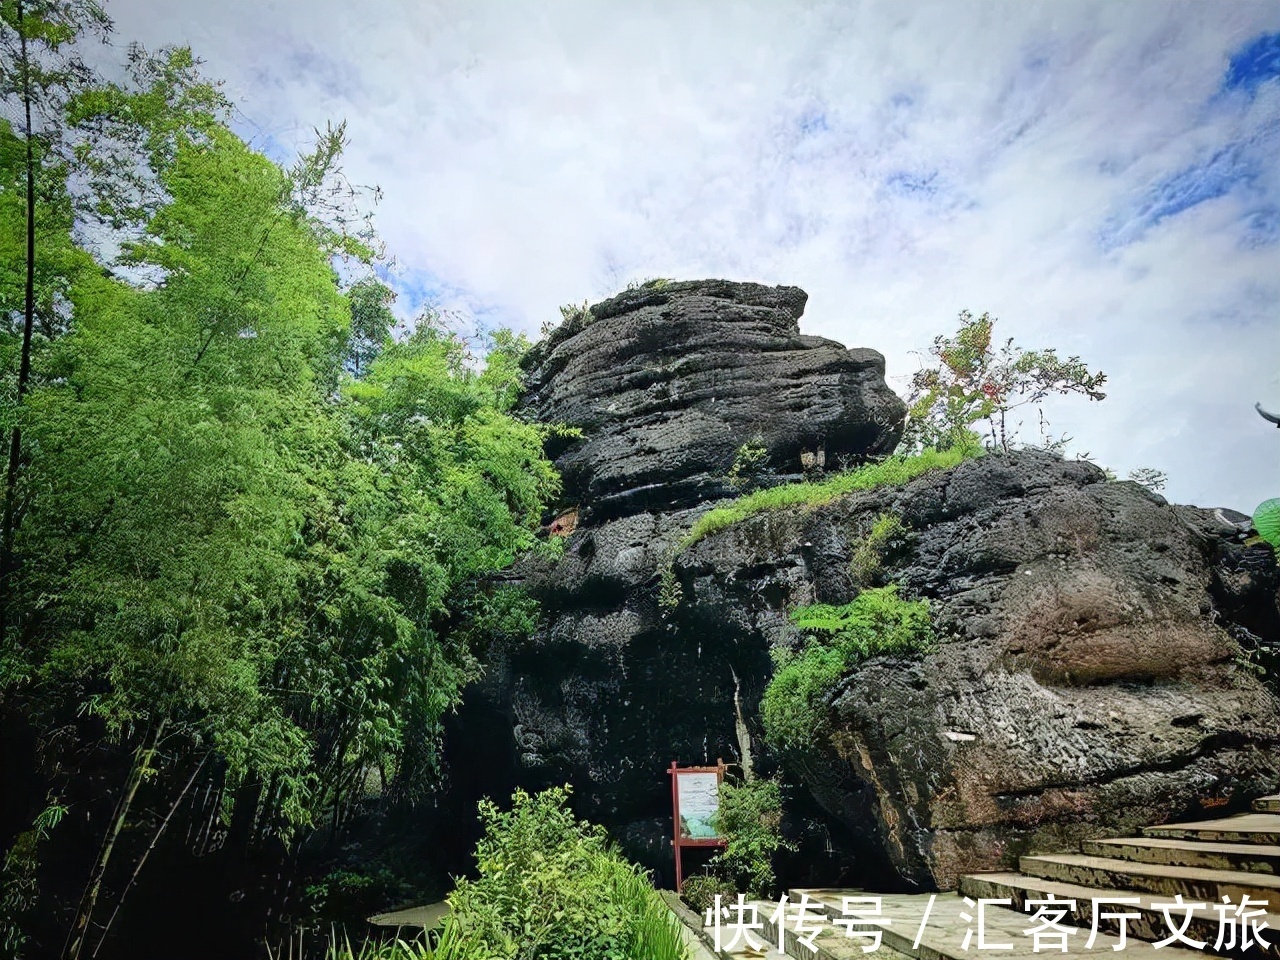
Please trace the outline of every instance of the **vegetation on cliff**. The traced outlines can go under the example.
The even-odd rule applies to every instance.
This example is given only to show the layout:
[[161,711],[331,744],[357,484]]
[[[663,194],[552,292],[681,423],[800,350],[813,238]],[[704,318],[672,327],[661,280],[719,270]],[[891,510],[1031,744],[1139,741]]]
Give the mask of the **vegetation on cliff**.
[[840,680],[859,664],[872,656],[917,653],[927,650],[934,641],[927,601],[901,599],[896,586],[863,590],[853,601],[842,605],[814,604],[797,608],[791,615],[792,622],[806,634],[802,649],[774,648],[776,670],[761,701],[761,715],[767,739],[782,751],[802,751],[813,746],[816,739],[829,729],[829,699]]
[[915,454],[897,455],[816,481],[786,484],[759,490],[711,510],[699,517],[680,544],[680,549],[686,549],[704,538],[758,514],[791,508],[821,506],[849,493],[905,483],[929,471],[952,468],[965,460],[981,455],[982,447],[971,440],[942,450],[928,448]]

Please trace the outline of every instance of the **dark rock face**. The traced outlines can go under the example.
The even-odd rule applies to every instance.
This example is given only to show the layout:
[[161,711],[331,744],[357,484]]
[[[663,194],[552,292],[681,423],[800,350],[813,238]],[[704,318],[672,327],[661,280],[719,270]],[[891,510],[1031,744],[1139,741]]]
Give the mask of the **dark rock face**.
[[1249,547],[1224,513],[1172,506],[1134,483],[1109,483],[1098,468],[1032,451],[983,458],[905,485],[852,495],[828,505],[759,515],[676,553],[680,540],[713,499],[733,493],[724,478],[741,443],[759,436],[780,476],[797,473],[800,452],[824,449],[828,466],[892,450],[904,407],[885,387],[880,355],[797,333],[805,297],[801,290],[707,281],[638,289],[596,306],[583,321],[566,324],[532,353],[526,410],[541,419],[582,428],[584,438],[556,452],[574,514],[563,557],[517,571],[544,611],[534,636],[493,647],[482,684],[470,693],[448,750],[455,769],[493,757],[493,783],[574,783],[581,813],[608,826],[632,856],[670,876],[668,763],[751,762],[766,772],[778,764],[763,742],[758,705],[772,673],[771,648],[800,641],[787,613],[800,603],[849,601],[857,592],[849,562],[878,516],[896,513],[911,533],[881,575],[908,596],[928,598],[941,643],[928,656],[873,659],[846,679],[830,700],[832,731],[786,767],[802,784],[791,793],[789,829],[838,854],[781,870],[783,881],[828,884],[854,877],[881,886],[950,886],[962,872],[1010,865],[1021,852],[1067,848],[1082,839],[1192,812],[1201,801],[1229,807],[1280,785],[1280,702],[1256,677],[1252,664],[1280,643],[1276,566],[1268,547]]
[[[1241,568],[1239,529],[1210,511],[1173,506],[1135,484],[1110,482],[1092,465],[1030,451],[984,458],[897,488],[859,494],[817,511],[758,517],[700,543],[678,561],[691,603],[729,609],[758,605],[739,642],[765,644],[786,630],[781,609],[760,610],[756,597],[771,594],[789,604],[848,601],[856,590],[847,573],[850,556],[879,514],[896,513],[912,531],[910,550],[883,574],[910,596],[928,598],[941,644],[927,656],[874,658],[846,679],[830,701],[835,730],[800,761],[803,777],[823,806],[886,856],[904,878],[919,885],[949,887],[965,872],[1010,866],[1026,852],[1069,849],[1088,837],[1127,831],[1209,805],[1235,806],[1280,784],[1280,701],[1258,681],[1233,633],[1245,607],[1259,630],[1274,622],[1275,596],[1254,584],[1253,604],[1237,602],[1251,584],[1223,567]],[[1237,600],[1234,612],[1214,596]]]
[[539,420],[578,426],[585,438],[557,456],[568,501],[585,506],[597,520],[643,510],[686,506],[733,493],[724,480],[740,446],[754,439],[768,448],[770,462],[781,474],[800,473],[800,453],[822,451],[828,463],[890,452],[898,440],[906,406],[884,383],[884,357],[870,349],[846,349],[834,341],[799,334],[798,322],[808,296],[799,288],[698,280],[633,290],[591,308],[590,316],[564,325],[532,351],[526,363],[530,376],[524,407]]
[[518,781],[533,786],[572,781],[582,813],[609,826],[633,856],[660,870],[670,871],[668,765],[739,760],[742,751],[734,692],[743,708],[757,701],[772,669],[766,644],[739,647],[718,622],[699,623],[659,604],[659,574],[693,521],[715,498],[737,494],[725,479],[740,445],[758,437],[778,474],[800,474],[800,451],[823,450],[828,464],[843,456],[855,462],[894,448],[906,407],[884,384],[882,356],[799,333],[797,320],[807,298],[801,289],[703,280],[632,291],[593,307],[589,322],[564,324],[531,353],[525,409],[539,419],[581,428],[584,438],[558,453],[569,505],[581,508],[562,560],[518,571],[526,587],[542,602],[544,624],[528,641],[495,647],[487,660],[485,680],[468,694],[457,729],[490,730],[505,721],[512,738],[502,745],[461,734],[450,739],[451,766],[512,753]]

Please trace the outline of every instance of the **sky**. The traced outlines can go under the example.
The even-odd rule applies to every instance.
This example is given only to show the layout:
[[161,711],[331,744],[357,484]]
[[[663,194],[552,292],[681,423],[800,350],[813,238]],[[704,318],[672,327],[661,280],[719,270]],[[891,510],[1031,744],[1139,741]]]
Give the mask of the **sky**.
[[1280,1],[1202,2],[880,2],[565,0],[387,0],[375,6],[330,0],[112,0],[117,43],[190,44],[237,105],[236,130],[274,159],[287,160],[330,120],[348,122],[347,174],[382,189],[377,225],[396,261],[390,270],[406,316],[432,304],[482,326],[511,326],[533,335],[567,303],[596,302],[637,279],[715,277],[800,286],[811,295],[801,330],[884,353],[890,385],[902,394],[934,336],[954,332],[961,309],[997,317],[996,337],[1079,357],[1108,376],[1106,401],[1056,397],[1045,408],[1053,433],[1072,436],[1068,455],[1085,455],[1123,477],[1139,466],[1167,472],[1169,500],[1244,511],[1280,493],[1280,431],[1253,412],[1255,400],[1280,413]]

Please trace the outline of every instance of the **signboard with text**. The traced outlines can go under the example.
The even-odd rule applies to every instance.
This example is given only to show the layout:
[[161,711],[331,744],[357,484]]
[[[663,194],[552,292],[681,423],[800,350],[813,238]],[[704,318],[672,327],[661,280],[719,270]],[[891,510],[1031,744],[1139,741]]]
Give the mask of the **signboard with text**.
[[712,824],[719,805],[719,787],[724,778],[725,766],[721,761],[715,766],[681,768],[674,761],[668,771],[672,779],[675,872],[677,892],[681,889],[683,878],[681,851],[683,847],[723,847],[726,843],[716,832]]

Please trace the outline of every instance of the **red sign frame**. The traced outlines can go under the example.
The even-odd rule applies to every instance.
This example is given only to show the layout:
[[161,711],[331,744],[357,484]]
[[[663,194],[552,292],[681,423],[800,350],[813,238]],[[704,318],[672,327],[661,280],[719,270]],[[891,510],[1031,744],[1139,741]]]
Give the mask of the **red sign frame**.
[[683,876],[681,852],[683,847],[716,847],[723,848],[728,845],[723,838],[695,838],[682,836],[678,782],[680,773],[713,773],[717,775],[717,784],[723,783],[727,765],[719,758],[716,766],[701,766],[681,767],[673,760],[667,772],[671,778],[673,813],[673,846],[675,866],[675,889],[679,894],[683,883]]

